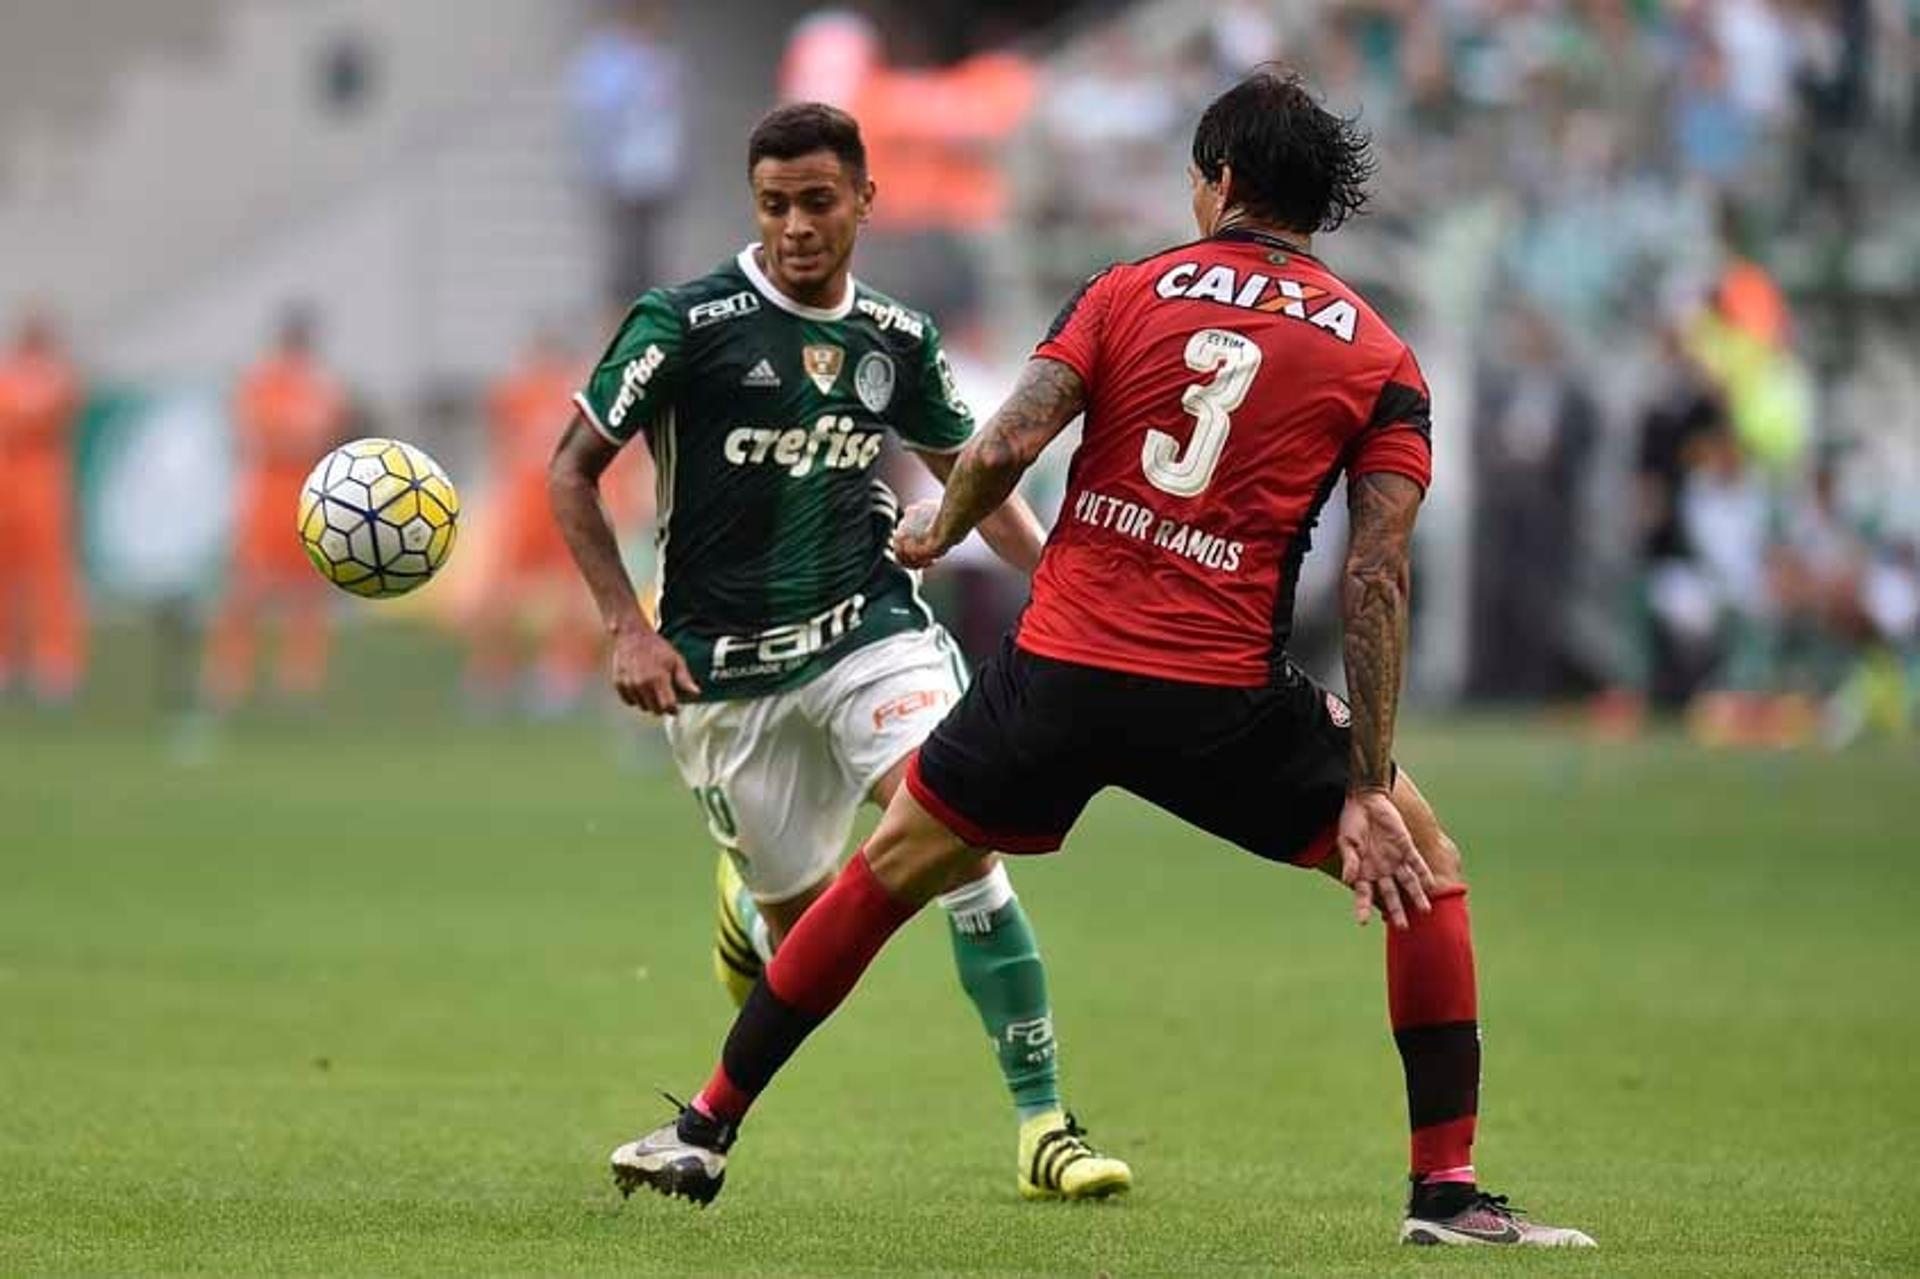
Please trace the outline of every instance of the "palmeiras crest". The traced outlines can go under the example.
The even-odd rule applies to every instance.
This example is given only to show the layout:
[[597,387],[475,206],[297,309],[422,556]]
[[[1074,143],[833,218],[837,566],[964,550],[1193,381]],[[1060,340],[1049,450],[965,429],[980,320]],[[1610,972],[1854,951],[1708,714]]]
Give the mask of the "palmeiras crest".
[[857,364],[854,376],[855,390],[862,404],[876,415],[884,413],[891,400],[894,391],[896,376],[893,362],[885,353],[869,351]]

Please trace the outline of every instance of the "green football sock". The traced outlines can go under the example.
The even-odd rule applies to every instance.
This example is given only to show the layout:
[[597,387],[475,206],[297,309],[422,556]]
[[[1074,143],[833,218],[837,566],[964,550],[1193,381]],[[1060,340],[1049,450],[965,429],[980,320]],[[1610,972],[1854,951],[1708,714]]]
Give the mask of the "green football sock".
[[1035,935],[1002,867],[997,867],[987,876],[938,899],[948,918],[957,969],[962,985],[976,1007],[994,1048],[1002,1073],[1021,1120],[1060,1107],[1057,1056],[1044,966]]

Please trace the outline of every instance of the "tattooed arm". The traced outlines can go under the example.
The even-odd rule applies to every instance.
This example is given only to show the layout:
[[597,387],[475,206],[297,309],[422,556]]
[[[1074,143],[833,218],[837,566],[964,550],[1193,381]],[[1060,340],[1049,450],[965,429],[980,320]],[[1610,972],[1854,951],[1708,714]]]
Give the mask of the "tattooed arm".
[[[1001,560],[1017,570],[1031,575],[1037,566],[1044,547],[1045,532],[1031,508],[1016,492],[1007,497],[1003,503],[980,521],[978,530],[982,538]],[[921,453],[921,460],[943,485],[949,481],[959,462],[960,454]]]
[[1428,911],[1433,874],[1420,855],[1393,798],[1392,743],[1407,636],[1410,540],[1423,489],[1404,475],[1376,472],[1349,478],[1350,539],[1341,588],[1344,654],[1351,711],[1348,795],[1339,818],[1336,843],[1340,857],[1340,877],[1353,891],[1356,920],[1363,925],[1377,908],[1394,928],[1408,927],[1408,911]]
[[1399,474],[1376,472],[1349,481],[1350,539],[1341,587],[1345,668],[1353,718],[1350,749],[1349,790],[1388,790],[1392,780],[1391,752],[1408,629],[1410,539],[1423,494],[1418,484]]
[[916,504],[903,518],[894,538],[895,555],[908,567],[919,568],[931,564],[1006,503],[1021,477],[1045,448],[1085,407],[1086,390],[1079,375],[1064,363],[1044,358],[1030,359],[1008,399],[966,447],[946,478],[945,494],[936,511],[932,503]]

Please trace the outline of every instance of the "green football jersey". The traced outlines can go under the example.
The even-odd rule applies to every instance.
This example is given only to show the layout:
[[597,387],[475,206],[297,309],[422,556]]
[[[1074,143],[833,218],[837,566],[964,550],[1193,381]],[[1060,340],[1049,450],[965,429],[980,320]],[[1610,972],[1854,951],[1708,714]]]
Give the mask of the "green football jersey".
[[974,429],[931,320],[854,281],[841,305],[831,310],[801,305],[777,291],[747,248],[732,261],[685,285],[648,291],[633,307],[575,401],[589,421],[617,446],[643,433],[657,465],[661,631],[687,660],[706,700],[759,696],[801,684],[865,643],[933,624],[910,575],[886,554],[899,502],[873,472],[889,429],[911,448],[945,453],[960,448]]

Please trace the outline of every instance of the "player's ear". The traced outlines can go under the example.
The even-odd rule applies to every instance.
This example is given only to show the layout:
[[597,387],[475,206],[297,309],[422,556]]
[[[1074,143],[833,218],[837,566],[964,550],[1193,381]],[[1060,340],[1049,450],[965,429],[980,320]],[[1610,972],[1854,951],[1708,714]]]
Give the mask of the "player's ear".
[[1223,219],[1226,213],[1235,204],[1234,173],[1230,163],[1223,163],[1215,186],[1218,203],[1215,215],[1216,224]]
[[855,186],[857,216],[859,221],[864,222],[870,217],[874,200],[877,193],[877,184],[869,177],[863,177]]

